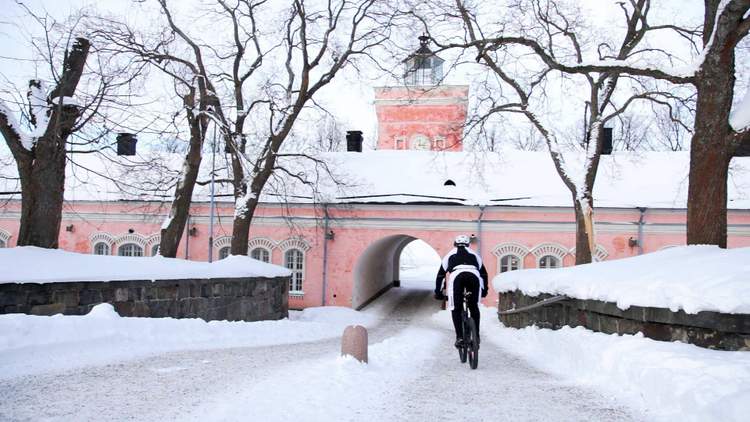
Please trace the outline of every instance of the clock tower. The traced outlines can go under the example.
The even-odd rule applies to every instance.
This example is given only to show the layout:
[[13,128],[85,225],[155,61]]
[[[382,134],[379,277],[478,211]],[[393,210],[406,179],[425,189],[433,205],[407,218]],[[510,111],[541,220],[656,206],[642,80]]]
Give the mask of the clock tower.
[[429,36],[419,36],[420,48],[405,60],[404,85],[375,88],[375,105],[378,121],[378,136],[377,149],[456,151],[462,151],[462,137],[467,111],[469,86],[465,85],[442,85],[443,74],[442,69],[443,60],[428,48]]

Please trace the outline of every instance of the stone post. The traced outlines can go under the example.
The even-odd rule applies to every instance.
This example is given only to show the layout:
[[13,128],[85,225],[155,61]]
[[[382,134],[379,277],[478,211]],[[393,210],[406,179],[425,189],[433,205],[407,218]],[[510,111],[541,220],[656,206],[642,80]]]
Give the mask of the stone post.
[[343,333],[342,337],[341,356],[349,355],[361,362],[368,363],[368,334],[366,328],[360,325],[352,326],[351,325],[346,327]]

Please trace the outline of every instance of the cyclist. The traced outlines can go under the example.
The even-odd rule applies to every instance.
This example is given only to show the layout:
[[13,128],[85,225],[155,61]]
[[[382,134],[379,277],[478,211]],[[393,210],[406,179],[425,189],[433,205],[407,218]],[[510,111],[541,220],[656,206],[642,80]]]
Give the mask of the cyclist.
[[[479,254],[469,247],[470,239],[467,235],[458,235],[454,241],[454,248],[444,257],[436,278],[435,298],[444,301],[446,297],[443,291],[447,291],[448,307],[451,311],[456,337],[455,347],[462,346],[461,314],[461,305],[455,303],[456,297],[460,301],[465,290],[472,293],[469,302],[469,309],[471,317],[476,321],[477,334],[479,329],[480,314],[478,304],[480,293],[482,298],[486,297],[488,290],[488,277],[486,269]],[[446,273],[450,273],[447,283],[447,289],[445,285]]]

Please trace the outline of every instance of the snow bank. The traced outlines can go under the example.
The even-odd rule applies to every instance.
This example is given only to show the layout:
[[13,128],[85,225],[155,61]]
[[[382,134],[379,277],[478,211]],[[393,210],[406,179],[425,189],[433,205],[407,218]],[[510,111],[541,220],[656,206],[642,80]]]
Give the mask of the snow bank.
[[342,308],[309,308],[304,311],[291,313],[290,319],[275,321],[243,322],[214,321],[206,322],[200,319],[144,318],[121,318],[110,304],[99,304],[89,314],[82,316],[34,316],[19,314],[0,315],[0,379],[52,371],[61,371],[84,366],[101,365],[174,351],[219,349],[237,347],[252,347],[305,342],[340,336],[347,325],[355,324],[371,326],[378,320],[373,316]]
[[275,277],[288,276],[291,272],[283,267],[266,263],[243,256],[234,256],[212,263],[199,262],[159,257],[125,257],[82,254],[64,251],[32,247],[0,248],[0,265],[3,269],[0,279],[0,283],[31,283],[91,281],[138,280],[197,278],[262,277]]
[[482,324],[484,338],[542,370],[607,393],[644,412],[649,420],[664,421],[744,421],[750,413],[750,353],[709,350],[682,343],[661,342],[643,338],[641,334],[618,336],[592,332],[581,327],[574,328],[566,327],[556,331],[531,327],[519,330],[491,324]]
[[673,311],[681,309],[691,314],[703,311],[713,311],[727,313],[750,313],[750,248],[723,249],[713,246],[688,246],[672,248],[635,257],[552,270],[532,269],[502,273],[494,278],[493,285],[497,292],[513,291],[517,289],[528,295],[535,296],[541,293],[560,294],[580,299],[590,299],[616,303],[620,309],[636,306],[668,308]]

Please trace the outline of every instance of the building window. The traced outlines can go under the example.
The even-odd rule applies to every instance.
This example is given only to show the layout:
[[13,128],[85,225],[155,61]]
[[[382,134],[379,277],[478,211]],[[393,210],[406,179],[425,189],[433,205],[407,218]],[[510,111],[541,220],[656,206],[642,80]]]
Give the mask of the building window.
[[118,255],[120,256],[135,257],[139,257],[143,256],[143,249],[141,246],[131,243],[126,244],[122,245],[118,248]]
[[160,246],[159,244],[156,244],[152,246],[151,251],[151,256],[158,256],[159,254],[160,248],[159,250]]
[[500,271],[501,273],[509,271],[518,270],[520,267],[520,260],[518,256],[512,255],[506,255],[501,258],[500,263]]
[[4,248],[6,247],[6,243],[5,240],[1,239],[0,240],[0,248]]
[[286,251],[284,257],[284,266],[292,271],[292,274],[290,282],[290,292],[301,292],[302,288],[304,272],[304,267],[303,263],[304,259],[304,255],[301,250],[294,248]]
[[429,139],[425,136],[423,135],[417,135],[413,138],[412,143],[412,149],[415,150],[430,150],[431,148],[431,143]]
[[99,242],[94,245],[94,247],[93,251],[95,255],[110,255],[110,247],[107,243],[103,242]]
[[406,149],[405,148],[405,140],[401,138],[395,140],[395,149],[400,150]]
[[270,263],[270,254],[268,250],[264,248],[260,247],[258,247],[251,250],[251,258],[268,263],[269,261]]
[[227,258],[230,254],[231,248],[230,246],[227,246],[220,248],[218,252],[218,256],[219,260],[221,260]]
[[441,138],[439,138],[435,140],[435,145],[436,149],[440,150],[444,150],[445,148],[445,140]]
[[541,257],[539,261],[539,268],[546,269],[552,269],[560,267],[560,258],[550,255],[546,255]]

